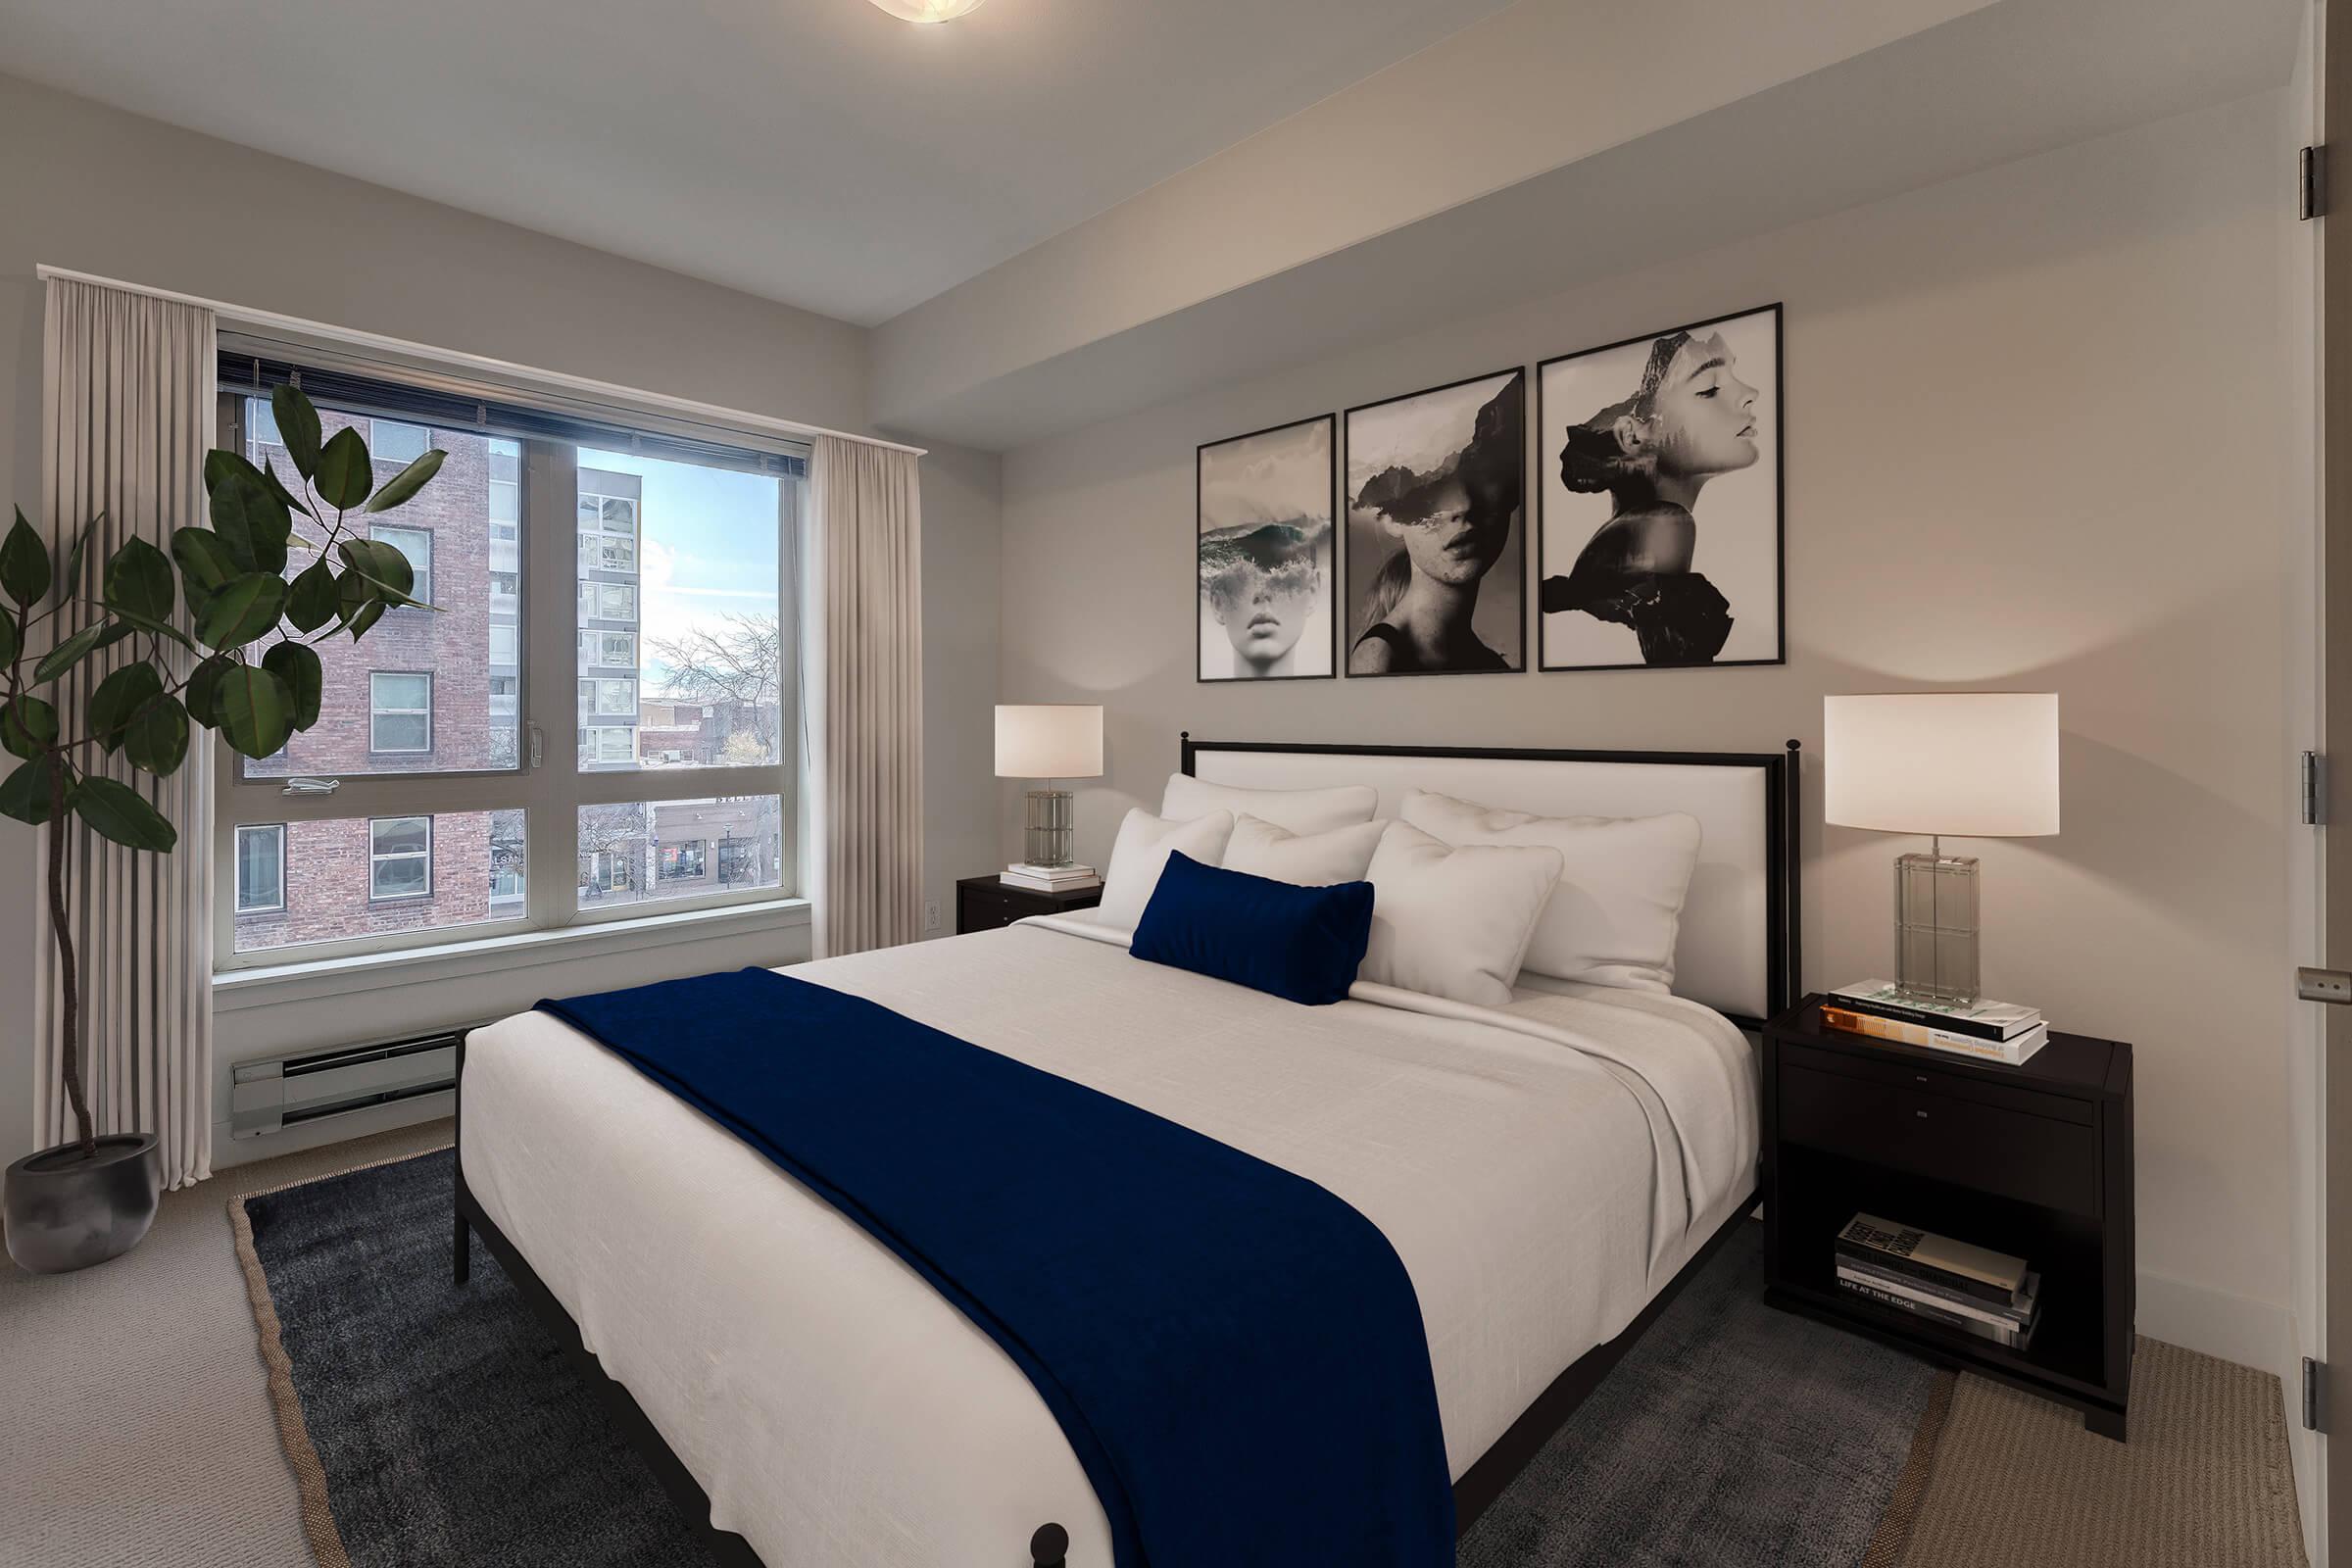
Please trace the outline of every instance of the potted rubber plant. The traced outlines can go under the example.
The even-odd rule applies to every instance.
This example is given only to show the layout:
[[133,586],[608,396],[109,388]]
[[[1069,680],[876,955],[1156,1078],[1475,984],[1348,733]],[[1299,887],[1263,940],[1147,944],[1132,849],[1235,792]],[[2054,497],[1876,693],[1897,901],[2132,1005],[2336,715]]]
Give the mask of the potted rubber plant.
[[[175,773],[187,757],[192,724],[206,726],[242,757],[268,759],[319,719],[324,670],[313,644],[334,636],[364,637],[391,607],[416,605],[412,564],[396,547],[350,530],[350,518],[391,511],[414,498],[436,474],[446,454],[430,449],[377,486],[371,456],[356,428],[323,436],[319,414],[297,387],[275,388],[271,406],[295,482],[229,450],[209,452],[203,472],[211,525],[179,527],[167,550],[135,536],[115,550],[88,585],[84,558],[98,518],[83,526],[61,565],[20,510],[0,549],[0,743],[16,760],[0,781],[0,812],[47,833],[46,904],[60,966],[62,1075],[77,1137],[11,1163],[5,1174],[5,1247],[21,1267],[56,1273],[106,1261],[135,1247],[153,1221],[162,1182],[155,1133],[97,1135],[84,1094],[80,969],[69,920],[70,835],[85,831],[139,852],[172,853],[177,831],[139,790],[101,769],[104,756],[156,778]],[[57,685],[85,661],[122,646],[75,714],[67,712]],[[187,631],[174,624],[184,603]]]

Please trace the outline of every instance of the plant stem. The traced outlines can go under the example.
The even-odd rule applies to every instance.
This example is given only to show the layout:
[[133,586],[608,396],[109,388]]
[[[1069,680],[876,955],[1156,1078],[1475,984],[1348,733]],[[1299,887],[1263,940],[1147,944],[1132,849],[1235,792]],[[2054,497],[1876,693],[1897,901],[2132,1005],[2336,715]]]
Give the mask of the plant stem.
[[51,922],[59,953],[62,983],[62,1031],[63,1074],[84,1158],[95,1157],[96,1144],[80,1072],[77,960],[72,937],[66,895],[68,768],[62,756],[52,753],[48,883]]

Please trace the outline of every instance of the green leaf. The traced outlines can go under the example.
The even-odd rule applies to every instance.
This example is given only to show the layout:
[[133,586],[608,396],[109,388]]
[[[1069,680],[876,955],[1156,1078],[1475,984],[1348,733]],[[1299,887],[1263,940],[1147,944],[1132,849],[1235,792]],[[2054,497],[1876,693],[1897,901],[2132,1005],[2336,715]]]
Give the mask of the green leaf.
[[110,752],[122,745],[122,733],[144,705],[164,692],[161,676],[152,664],[142,662],[125,664],[108,674],[92,693],[86,707],[90,735]]
[[92,653],[126,634],[131,628],[121,622],[104,621],[83,628],[51,649],[34,667],[34,680],[39,683],[53,681]]
[[102,776],[88,776],[72,792],[71,807],[94,832],[129,848],[169,853],[177,844],[177,831],[132,787]]
[[285,602],[288,584],[284,578],[269,571],[253,571],[232,579],[207,601],[195,627],[199,642],[213,649],[240,648],[268,632],[278,620]]
[[216,592],[233,577],[249,567],[242,566],[218,532],[187,525],[174,532],[171,553],[192,589],[200,587],[209,593]]
[[186,711],[177,700],[166,694],[142,707],[131,719],[122,738],[122,754],[133,766],[162,777],[174,772],[185,759],[189,740],[189,723]]
[[23,646],[21,628],[16,614],[5,610],[0,610],[0,669],[14,664]]
[[27,521],[21,509],[16,510],[14,522],[4,539],[0,539],[0,589],[21,606],[31,606],[48,591],[51,581],[51,564],[47,549],[40,536]]
[[291,698],[279,677],[264,668],[238,662],[224,670],[215,691],[214,706],[220,732],[234,752],[258,760],[270,757],[283,748],[291,732]]
[[22,763],[0,785],[0,814],[36,826],[47,822],[51,813],[53,767],[63,764],[47,754]]
[[316,514],[308,504],[292,491],[275,472],[273,464],[266,459],[262,468],[262,475],[265,483],[279,500],[292,511],[315,518]]
[[282,571],[292,531],[291,513],[251,466],[221,466],[221,481],[210,491],[212,523],[231,559],[245,570]]
[[[196,645],[189,637],[168,622],[154,621],[134,612],[119,610],[115,612],[123,629],[123,635],[131,635],[143,630],[172,642],[184,649],[194,650]],[[110,637],[109,642],[117,639]]]
[[388,542],[356,538],[343,540],[338,548],[349,567],[374,586],[378,593],[399,601],[414,602],[408,598],[414,587],[414,568],[405,554]]
[[285,606],[285,617],[299,631],[309,634],[336,617],[338,604],[337,585],[331,565],[323,558],[298,573],[290,583]]
[[0,709],[0,744],[17,757],[29,759],[57,741],[59,733],[59,717],[54,705],[25,693]]
[[298,387],[286,385],[272,389],[270,401],[275,421],[291,462],[299,474],[308,479],[315,474],[320,456],[321,424],[316,409]]
[[347,426],[328,439],[319,456],[317,471],[311,477],[324,503],[339,510],[356,509],[367,500],[373,485],[372,463],[367,447],[356,428]]
[[291,706],[291,725],[297,731],[309,730],[318,719],[322,698],[323,672],[320,658],[309,645],[293,642],[280,642],[270,647],[263,657],[262,667],[278,677],[287,690]]
[[361,607],[360,611],[350,618],[347,629],[355,644],[385,614],[386,605],[381,599],[371,599]]
[[371,514],[387,511],[400,506],[415,496],[438,471],[447,455],[443,450],[433,449],[422,454],[384,484],[367,504],[366,511]]
[[226,655],[213,655],[202,661],[191,673],[181,697],[190,718],[210,729],[218,727],[220,722],[217,708],[219,686],[222,677],[238,662]]
[[246,478],[258,484],[265,482],[263,471],[235,450],[215,448],[208,452],[203,465],[204,481],[208,494],[228,484],[238,477]]
[[160,549],[143,539],[134,537],[125,541],[107,563],[102,597],[109,609],[137,615],[150,622],[168,622],[177,604],[176,579],[171,559]]
[[70,551],[66,568],[57,586],[60,601],[77,596],[80,591],[87,546],[108,515],[102,512],[86,521],[77,534]]

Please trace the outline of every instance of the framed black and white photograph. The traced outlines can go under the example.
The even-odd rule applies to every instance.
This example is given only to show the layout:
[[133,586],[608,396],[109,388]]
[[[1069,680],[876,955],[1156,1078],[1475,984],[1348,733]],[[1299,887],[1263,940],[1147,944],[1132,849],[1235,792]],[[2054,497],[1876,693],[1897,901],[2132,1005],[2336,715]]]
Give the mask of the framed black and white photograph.
[[1539,367],[1539,667],[1549,670],[1771,664],[1785,662],[1781,307],[1777,304],[1550,360]]
[[1353,676],[1515,672],[1525,670],[1525,370],[1516,368],[1348,410],[1344,424],[1344,474],[1347,499],[1348,673]]
[[1326,416],[1200,446],[1197,456],[1198,606],[1197,678],[1201,681],[1330,678],[1336,665],[1334,416]]

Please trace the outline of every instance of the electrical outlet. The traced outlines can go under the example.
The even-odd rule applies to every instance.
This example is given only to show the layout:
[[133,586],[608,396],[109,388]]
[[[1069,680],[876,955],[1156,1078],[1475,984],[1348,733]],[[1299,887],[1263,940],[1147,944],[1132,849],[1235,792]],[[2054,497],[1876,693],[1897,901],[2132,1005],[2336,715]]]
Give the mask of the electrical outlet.
[[939,901],[928,901],[924,907],[924,930],[929,931],[938,930],[942,924],[942,908]]

